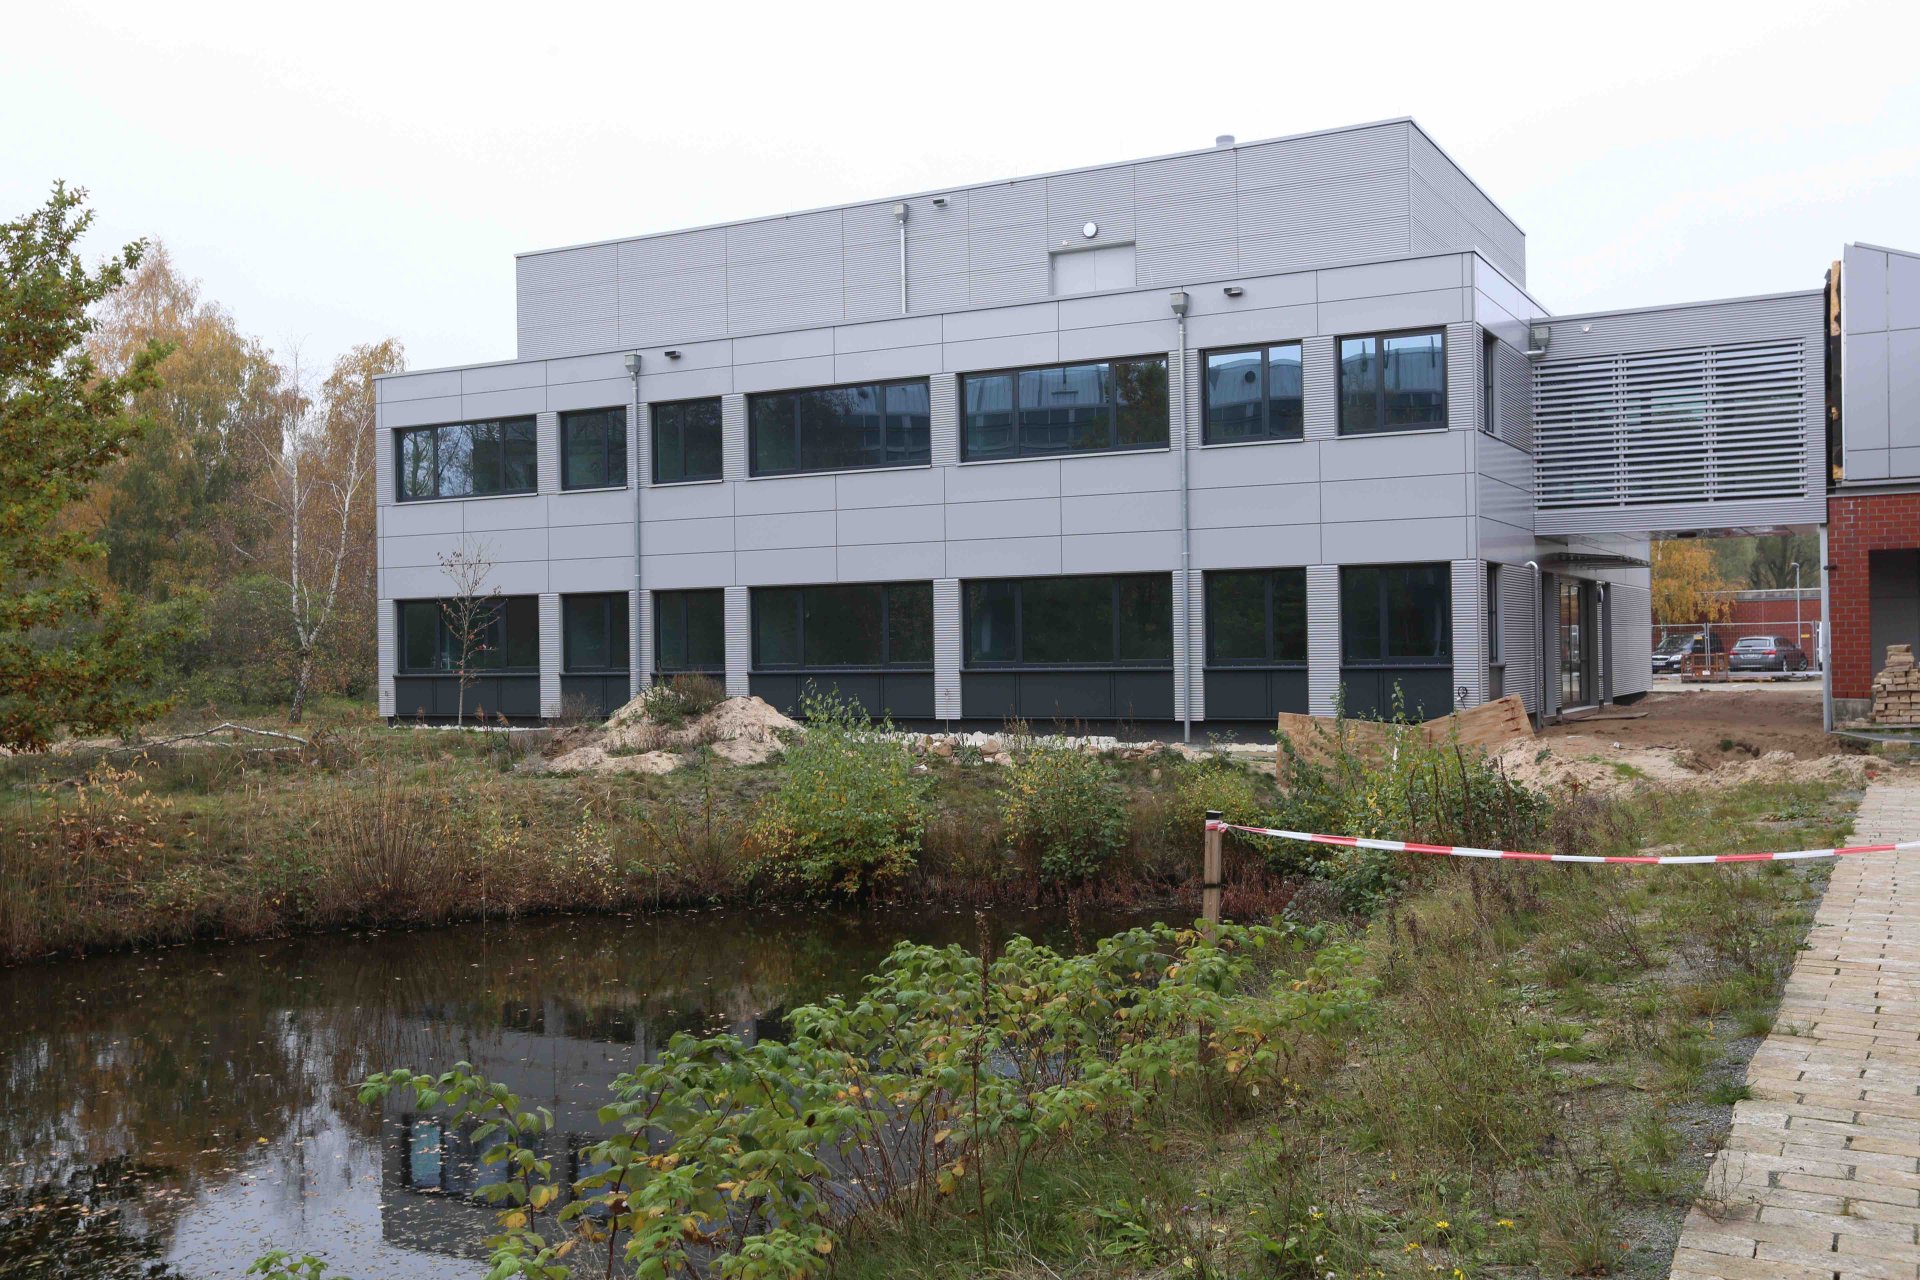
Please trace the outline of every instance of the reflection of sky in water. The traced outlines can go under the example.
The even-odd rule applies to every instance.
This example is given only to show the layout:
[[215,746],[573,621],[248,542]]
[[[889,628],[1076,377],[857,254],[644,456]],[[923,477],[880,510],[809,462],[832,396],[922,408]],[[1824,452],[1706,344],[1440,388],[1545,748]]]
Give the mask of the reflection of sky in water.
[[[194,1280],[238,1276],[267,1247],[314,1252],[354,1280],[479,1277],[481,1265],[459,1261],[490,1228],[492,1210],[469,1197],[481,1173],[459,1134],[443,1134],[432,1120],[361,1106],[352,1086],[370,1072],[394,1066],[439,1070],[463,1058],[555,1114],[562,1133],[585,1141],[613,1078],[651,1056],[677,1031],[778,1034],[783,1009],[853,988],[896,940],[974,943],[970,912],[927,911],[859,914],[707,912],[645,919],[589,918],[199,948],[0,970],[0,1277],[147,1277],[155,1260]],[[1065,941],[1051,918],[1001,915],[995,928]],[[1088,920],[1088,936],[1132,921]]]

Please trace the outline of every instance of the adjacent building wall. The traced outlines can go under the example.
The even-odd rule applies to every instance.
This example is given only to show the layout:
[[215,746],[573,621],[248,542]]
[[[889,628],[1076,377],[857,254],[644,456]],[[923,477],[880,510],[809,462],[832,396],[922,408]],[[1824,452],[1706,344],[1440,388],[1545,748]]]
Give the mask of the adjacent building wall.
[[1920,479],[1920,254],[1861,244],[1848,244],[1843,251],[1841,285],[1843,448],[1842,488]]

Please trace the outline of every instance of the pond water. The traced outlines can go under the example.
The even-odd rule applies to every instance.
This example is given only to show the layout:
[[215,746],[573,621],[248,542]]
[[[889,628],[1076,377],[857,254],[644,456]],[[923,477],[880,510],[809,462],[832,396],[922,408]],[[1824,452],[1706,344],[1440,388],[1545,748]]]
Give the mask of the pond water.
[[[975,942],[971,912],[930,909],[878,912],[718,911],[643,917],[581,917],[173,949],[0,971],[0,1277],[237,1277],[267,1247],[321,1253],[335,1270],[360,1280],[481,1276],[473,1246],[490,1228],[492,1210],[472,1198],[476,1164],[433,1121],[360,1106],[353,1086],[370,1072],[396,1066],[437,1070],[463,1059],[555,1113],[560,1131],[590,1141],[609,1083],[681,1032],[778,1035],[786,1009],[852,990],[896,941]],[[996,912],[992,929],[1067,944],[1062,917]],[[1083,922],[1089,939],[1150,917],[1104,917]]]

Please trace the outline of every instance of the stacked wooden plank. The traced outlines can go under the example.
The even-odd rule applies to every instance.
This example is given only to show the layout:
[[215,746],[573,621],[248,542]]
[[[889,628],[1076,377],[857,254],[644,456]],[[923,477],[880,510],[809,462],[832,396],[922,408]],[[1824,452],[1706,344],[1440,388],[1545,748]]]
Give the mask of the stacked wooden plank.
[[1876,724],[1891,725],[1920,725],[1920,669],[1916,665],[1911,644],[1889,644],[1887,652],[1887,664],[1873,680],[1871,721]]

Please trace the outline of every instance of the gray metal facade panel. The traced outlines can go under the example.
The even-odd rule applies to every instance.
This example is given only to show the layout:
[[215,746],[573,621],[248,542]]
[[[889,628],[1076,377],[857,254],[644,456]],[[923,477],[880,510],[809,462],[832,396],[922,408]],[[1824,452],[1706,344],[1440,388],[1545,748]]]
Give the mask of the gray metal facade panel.
[[957,465],[960,459],[960,417],[958,377],[951,373],[938,373],[929,378],[931,457],[935,468]]
[[1470,322],[1447,324],[1445,332],[1448,425],[1453,431],[1478,431],[1482,423],[1480,406],[1482,346],[1478,324]]
[[560,488],[559,463],[558,418],[557,413],[543,412],[536,415],[536,457],[537,489],[539,493],[547,495],[558,493]]
[[629,592],[630,632],[632,639],[630,647],[631,694],[636,695],[651,683],[653,671],[654,645],[653,637],[654,617],[652,594],[643,588]]
[[376,601],[377,691],[378,713],[385,718],[395,715],[395,698],[394,675],[396,668],[396,629],[395,600],[383,598]]
[[1503,667],[1503,687],[1506,694],[1519,694],[1529,711],[1539,711],[1539,684],[1540,622],[1537,597],[1534,592],[1532,571],[1525,566],[1504,563],[1499,566],[1499,582],[1501,623],[1500,654]]
[[722,472],[726,481],[744,481],[748,475],[748,433],[745,394],[730,394],[722,397]]
[[1651,645],[1652,615],[1650,590],[1645,587],[1615,583],[1608,588],[1612,616],[1610,649],[1611,693],[1614,698],[1650,691],[1652,687]]
[[959,579],[942,577],[933,580],[935,696],[935,716],[943,720],[955,720],[961,717],[962,616],[961,585]]
[[1306,567],[1309,679],[1309,712],[1315,715],[1333,715],[1338,704],[1340,680],[1340,654],[1339,565],[1319,564]]
[[751,612],[750,589],[743,585],[729,585],[724,589],[725,647],[726,662],[725,685],[728,697],[749,696],[749,672],[751,664]]
[[1495,344],[1496,435],[1502,441],[1518,449],[1531,451],[1533,444],[1533,423],[1532,368],[1526,356],[1503,341]]
[[1337,384],[1338,380],[1333,336],[1315,336],[1303,340],[1302,366],[1304,434],[1306,440],[1330,440],[1338,435]]
[[1172,574],[1171,592],[1173,667],[1173,714],[1175,719],[1199,718],[1190,711],[1189,704],[1196,664],[1192,660],[1192,632],[1191,603],[1182,572],[1176,570]]
[[[1453,658],[1456,710],[1479,705],[1487,700],[1486,565],[1478,559],[1453,560],[1450,565]],[[1466,689],[1464,701],[1458,692]]]
[[[1489,202],[1405,120],[947,191],[936,208],[931,195],[906,197],[909,306],[917,314],[1048,298],[1048,254],[1063,245],[1135,243],[1136,280],[1143,285],[1188,283],[1250,270],[1296,269],[1476,243],[1516,275],[1525,243]],[[515,264],[521,357],[702,340],[898,313],[898,229],[889,200],[524,255]],[[1087,221],[1098,227],[1091,241],[1081,234]]]
[[[1205,676],[1206,634],[1204,575],[1200,570],[1190,570],[1185,574],[1186,582],[1183,597],[1186,602],[1186,659],[1188,716],[1196,723],[1206,720]],[[1180,575],[1176,574],[1176,590]]]
[[560,596],[556,593],[542,593],[539,597],[539,648],[540,668],[539,687],[540,715],[551,718],[561,713],[561,669],[562,653]]
[[1544,319],[1537,322],[1552,330],[1549,347],[1541,365],[1571,359],[1775,339],[1822,337],[1824,295],[1818,291],[1749,299],[1738,299]]
[[1870,245],[1848,244],[1843,251],[1841,282],[1843,486],[1920,478],[1920,256]]

